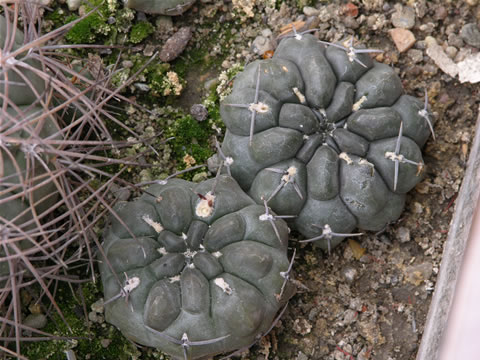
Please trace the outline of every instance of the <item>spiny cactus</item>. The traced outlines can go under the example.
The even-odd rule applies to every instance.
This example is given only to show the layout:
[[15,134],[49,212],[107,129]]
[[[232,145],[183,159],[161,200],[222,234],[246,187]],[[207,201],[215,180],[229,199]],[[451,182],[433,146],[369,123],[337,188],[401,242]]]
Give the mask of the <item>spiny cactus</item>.
[[197,359],[249,346],[268,331],[276,314],[287,297],[291,265],[287,256],[288,229],[286,223],[247,196],[230,176],[221,175],[216,178],[197,184],[178,179],[170,179],[149,187],[136,201],[117,204],[116,216],[111,218],[111,225],[104,233],[104,249],[106,260],[102,257],[100,266],[106,303],[106,320],[115,325],[129,338],[138,343],[158,348],[176,358]]
[[232,92],[221,105],[221,116],[227,127],[222,149],[224,158],[231,158],[229,172],[258,204],[265,198],[272,209],[279,214],[298,215],[290,225],[323,249],[329,249],[337,244],[355,228],[377,231],[398,218],[404,206],[405,194],[421,180],[425,170],[420,148],[424,145],[433,129],[428,110],[428,100],[424,104],[415,98],[404,94],[400,79],[389,66],[373,61],[368,54],[381,50],[354,48],[352,39],[342,43],[332,44],[319,41],[311,34],[296,34],[281,41],[272,59],[253,62],[236,78]]
[[161,14],[171,16],[180,15],[191,7],[196,0],[124,0],[125,6],[133,9],[147,13],[156,14]]
[[[53,288],[58,280],[73,281],[79,280],[68,272],[78,266],[90,267],[90,276],[93,276],[92,245],[100,245],[93,227],[111,210],[114,201],[109,190],[120,174],[110,174],[102,170],[102,166],[115,164],[138,165],[133,159],[114,160],[104,153],[127,145],[112,140],[101,118],[106,117],[125,127],[103,108],[110,97],[124,98],[106,87],[112,74],[97,70],[91,78],[76,70],[62,50],[68,46],[55,44],[63,34],[82,18],[46,34],[39,33],[42,10],[37,3],[22,1],[2,4],[4,13],[0,17],[0,271],[0,352],[21,358],[21,342],[27,337],[24,330],[29,330],[34,338],[49,339],[46,334],[24,326],[19,292],[36,284],[40,290],[33,300],[37,305],[47,298],[63,319],[62,313],[55,300]],[[25,34],[17,28],[20,18],[24,26]],[[102,183],[94,186],[95,176],[102,178]]]

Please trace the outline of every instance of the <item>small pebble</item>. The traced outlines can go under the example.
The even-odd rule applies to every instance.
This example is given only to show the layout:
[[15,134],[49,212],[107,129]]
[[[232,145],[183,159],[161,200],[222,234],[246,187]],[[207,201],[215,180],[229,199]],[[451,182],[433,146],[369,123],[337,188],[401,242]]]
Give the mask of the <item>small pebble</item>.
[[421,50],[415,49],[412,49],[408,50],[407,54],[413,63],[418,63],[422,61],[423,59],[423,53]]
[[97,313],[103,313],[104,311],[104,303],[103,298],[102,298],[98,300],[91,305],[91,310],[96,312]]
[[41,314],[42,312],[42,308],[40,304],[36,303],[29,305],[29,311],[33,314]]
[[433,16],[435,20],[439,21],[440,20],[444,20],[448,15],[446,8],[443,6],[438,6],[435,11],[434,16]]
[[409,266],[404,269],[405,280],[413,285],[418,286],[424,281],[429,279],[433,272],[433,268],[432,263],[426,262],[421,264]]
[[352,282],[357,278],[358,272],[355,268],[351,266],[348,266],[343,269],[342,270],[342,274],[347,282],[350,283],[354,283]]
[[47,317],[43,314],[30,314],[24,319],[23,324],[30,327],[37,329],[40,329],[46,326],[47,322]]
[[449,46],[445,49],[445,53],[452,59],[454,59],[458,52],[457,48],[456,48],[453,46]]
[[470,45],[477,48],[480,48],[480,31],[477,25],[473,23],[468,23],[463,26],[460,32],[460,35],[465,42]]
[[359,13],[358,6],[357,6],[351,2],[344,5],[342,9],[344,14],[348,17],[357,17]]
[[304,352],[299,351],[298,355],[297,356],[296,360],[307,360],[309,359],[308,356],[303,353]]
[[469,48],[464,48],[460,49],[455,57],[454,62],[457,63],[463,61],[468,57],[471,55],[471,49]]
[[107,348],[110,344],[112,340],[110,339],[102,339],[100,342],[102,347],[105,348]]
[[121,64],[122,64],[122,67],[127,68],[132,68],[134,64],[133,63],[131,60],[123,60]]
[[260,35],[256,37],[252,43],[252,51],[257,54],[262,56],[265,52],[269,51],[274,50],[274,46],[272,41],[271,39],[261,35]]
[[420,31],[424,32],[429,34],[435,31],[435,24],[431,22],[427,22],[429,23],[422,24],[419,28]]
[[358,28],[359,26],[358,22],[355,18],[351,16],[346,16],[343,21],[344,25],[348,28],[354,29],[354,30]]
[[477,0],[465,0],[466,3],[471,6],[475,6],[477,5],[479,1]]
[[190,113],[194,118],[196,120],[200,122],[204,121],[208,116],[208,112],[205,106],[201,104],[193,104],[190,109]]
[[98,322],[99,318],[99,317],[96,312],[92,311],[90,313],[89,311],[88,318],[89,320],[95,323]]
[[164,62],[169,62],[177,58],[184,50],[192,36],[192,33],[190,27],[182,27],[173,35],[166,42],[162,48],[159,57]]
[[404,227],[399,227],[401,228],[398,228],[396,233],[397,237],[397,238],[400,242],[401,243],[405,243],[410,241],[411,239],[410,235],[410,231],[408,228]]
[[307,16],[318,16],[320,14],[320,10],[317,9],[313,7],[307,6],[306,5],[303,9],[303,13]]
[[66,0],[68,8],[71,11],[75,11],[79,9],[80,5],[82,2],[82,0]]
[[394,27],[399,28],[410,29],[414,27],[415,23],[415,11],[413,8],[409,7],[402,7],[401,9],[397,9],[397,10],[392,16],[392,23]]
[[405,29],[399,28],[394,28],[396,29],[391,29],[389,32],[399,52],[401,53],[409,49],[414,45],[416,40],[414,34],[410,31]]
[[343,323],[346,325],[353,324],[351,323],[355,322],[358,316],[357,311],[355,311],[351,309],[347,309],[344,313],[343,318]]
[[147,44],[144,49],[143,54],[143,55],[148,57],[152,56],[155,50],[155,46],[151,45],[152,44]]
[[464,46],[464,42],[461,37],[454,33],[452,33],[448,35],[448,44],[457,48],[461,48]]
[[310,333],[312,329],[312,325],[305,319],[303,318],[299,318],[301,319],[296,319],[293,324],[293,329],[296,333],[304,336]]
[[453,23],[451,24],[449,24],[445,29],[445,34],[448,36],[457,32],[457,24]]
[[207,163],[208,171],[212,173],[216,173],[218,169],[220,162],[219,158],[217,154],[215,154],[213,155],[207,159]]
[[150,90],[150,86],[148,84],[144,83],[139,83],[137,82],[133,84],[135,88],[142,92],[149,92]]

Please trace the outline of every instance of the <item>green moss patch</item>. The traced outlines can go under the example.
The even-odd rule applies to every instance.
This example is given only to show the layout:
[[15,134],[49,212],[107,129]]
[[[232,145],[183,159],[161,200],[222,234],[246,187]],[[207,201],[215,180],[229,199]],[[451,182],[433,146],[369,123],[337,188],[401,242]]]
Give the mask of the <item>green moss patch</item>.
[[154,32],[154,27],[151,23],[144,21],[138,23],[133,26],[130,32],[129,38],[130,42],[136,44],[141,42],[150,35]]

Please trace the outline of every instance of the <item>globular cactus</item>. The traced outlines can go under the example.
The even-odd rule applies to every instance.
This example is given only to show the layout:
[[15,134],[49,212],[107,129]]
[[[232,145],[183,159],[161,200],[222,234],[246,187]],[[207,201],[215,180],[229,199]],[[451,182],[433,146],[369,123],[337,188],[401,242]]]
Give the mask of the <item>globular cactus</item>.
[[[44,109],[41,105],[45,94],[46,82],[35,73],[41,69],[41,63],[32,58],[25,58],[26,53],[21,53],[17,56],[23,60],[18,61],[15,57],[8,59],[0,74],[0,129],[1,136],[0,141],[0,227],[3,237],[6,232],[24,233],[26,234],[35,230],[39,218],[44,218],[58,198],[55,182],[50,180],[51,170],[50,157],[44,154],[40,155],[37,151],[35,143],[41,139],[49,138],[58,140],[60,130],[55,118],[51,115],[43,116]],[[0,20],[0,46],[5,57],[21,49],[24,43],[24,34],[14,28],[11,22],[1,15]],[[14,244],[21,250],[34,246],[33,236],[27,236]],[[5,283],[1,278],[9,273],[9,265],[7,261],[0,261],[0,268],[0,286]],[[5,258],[7,250],[3,245],[0,249],[0,258]],[[32,140],[31,144],[23,143],[27,138]],[[11,226],[2,226],[9,221]],[[14,253],[13,249],[9,250]]]
[[[41,116],[44,110],[38,106],[20,106],[16,109],[9,107],[6,112],[0,109],[0,131],[3,137],[9,137],[8,146],[0,147],[0,205],[0,229],[17,233],[29,234],[15,244],[21,250],[34,246],[35,230],[38,226],[39,219],[44,219],[51,212],[51,208],[57,201],[59,195],[56,186],[57,181],[53,181],[51,177],[53,171],[51,162],[52,155],[36,153],[35,140],[48,138],[56,140],[60,138],[58,125],[52,116]],[[9,273],[8,262],[1,261],[0,266],[0,278]],[[0,257],[5,257],[5,249],[3,246],[0,250]],[[28,139],[34,140],[32,144],[22,142]],[[9,226],[1,226],[11,221]],[[0,280],[0,285],[5,283]],[[20,127],[18,123],[24,123]]]
[[124,2],[126,7],[130,8],[147,13],[156,14],[161,14],[171,16],[180,15],[191,7],[196,0],[125,0]]
[[104,287],[106,320],[119,328],[125,336],[140,344],[157,347],[176,358],[196,359],[249,346],[268,331],[288,292],[288,274],[291,268],[287,256],[288,229],[286,223],[249,198],[231,177],[222,175],[198,184],[174,178],[147,188],[142,196],[132,202],[119,203],[110,225],[104,233],[104,252],[107,259],[101,258],[100,268]]
[[222,148],[224,157],[229,160],[229,170],[240,185],[257,202],[267,199],[269,206],[279,214],[297,215],[291,225],[305,236],[324,249],[336,245],[355,228],[377,231],[398,218],[404,206],[405,194],[421,180],[424,170],[421,148],[433,130],[426,103],[404,94],[400,79],[392,68],[372,60],[368,53],[380,51],[353,47],[352,41],[335,44],[323,43],[310,34],[296,34],[281,41],[272,58],[251,63],[236,79],[231,93],[221,105],[221,115],[227,129]]
[[[2,2],[3,13],[0,17],[0,306],[0,354],[8,348],[8,354],[22,359],[22,339],[30,336],[37,339],[52,339],[45,332],[29,331],[28,335],[22,326],[24,311],[30,305],[19,300],[25,287],[35,285],[40,289],[32,300],[36,305],[47,301],[65,322],[62,312],[55,300],[55,290],[59,280],[72,281],[70,270],[90,266],[89,276],[93,276],[92,244],[100,245],[94,227],[111,208],[116,200],[110,191],[119,174],[111,174],[101,168],[116,163],[138,165],[134,158],[114,159],[104,156],[105,151],[131,145],[112,140],[103,120],[107,117],[137,137],[137,135],[103,108],[108,99],[115,97],[127,100],[115,90],[107,89],[112,75],[88,61],[82,62],[98,70],[91,73],[95,78],[84,75],[84,71],[77,71],[69,55],[64,53],[65,44],[56,44],[66,31],[94,11],[89,12],[80,18],[46,34],[40,33],[44,10],[40,4],[23,1]],[[96,175],[103,180],[101,184],[94,183]],[[21,23],[25,33],[17,28]]]
[[[41,63],[29,57],[25,57],[26,53],[19,53],[17,56],[22,59],[19,61],[15,58],[8,58],[6,66],[2,66],[2,70],[0,73],[0,105],[6,100],[9,106],[13,104],[18,105],[28,105],[39,101],[39,98],[44,94],[46,82],[36,74],[36,70],[41,69]],[[15,52],[22,48],[24,41],[24,34],[20,31],[16,30],[11,22],[6,20],[5,15],[0,15],[0,47],[5,55]]]

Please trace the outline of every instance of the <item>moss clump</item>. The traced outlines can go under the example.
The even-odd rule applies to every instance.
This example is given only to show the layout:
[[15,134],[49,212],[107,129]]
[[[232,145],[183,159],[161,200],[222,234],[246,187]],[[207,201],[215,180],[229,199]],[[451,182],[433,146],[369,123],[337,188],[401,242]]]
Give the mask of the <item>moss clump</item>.
[[[97,29],[98,29],[107,25],[104,19],[100,15],[96,14],[92,14],[73,26],[70,30],[65,37],[68,42],[75,44],[91,44],[96,42],[97,36]],[[73,21],[77,19],[77,16],[73,15],[66,19],[67,23]]]
[[[83,11],[88,12],[94,9],[96,10],[73,26],[67,33],[65,37],[66,41],[73,44],[86,44],[99,43],[110,44],[123,43],[125,38],[117,36],[121,33],[127,34],[131,29],[134,18],[134,12],[130,9],[123,8],[118,10],[110,2],[99,0],[92,0],[82,6],[86,7]],[[80,17],[73,14],[65,18],[64,23],[72,22]],[[61,13],[52,14],[54,22],[59,20]]]
[[154,26],[150,23],[146,21],[143,21],[138,23],[133,26],[130,32],[129,39],[131,43],[138,44],[154,32]]
[[[197,122],[192,116],[179,113],[179,116],[167,130],[166,133],[167,137],[174,137],[175,139],[168,143],[172,148],[174,156],[177,162],[177,169],[183,169],[193,166],[206,163],[207,159],[214,153],[210,148],[208,140],[209,138],[209,122]],[[185,176],[190,180],[194,173],[189,174]]]
[[[167,63],[155,62],[151,62],[136,78],[134,84],[127,89],[122,90],[122,92],[130,91],[134,92],[140,88],[140,94],[149,92],[147,98],[139,98],[151,103],[159,104],[159,97],[175,97],[180,95],[185,86],[185,80],[180,77],[175,71],[171,71],[171,65]],[[112,84],[117,87],[124,85],[125,81],[139,70],[150,58],[140,54],[134,54],[127,59],[133,64],[130,68],[126,68],[116,74],[112,80]],[[166,101],[168,104],[168,99],[161,99]]]

